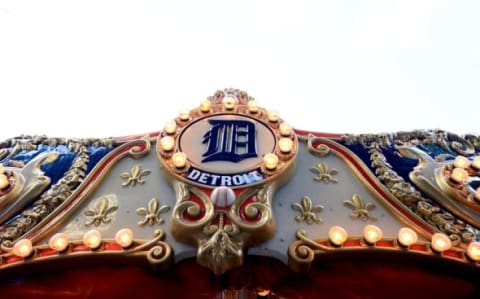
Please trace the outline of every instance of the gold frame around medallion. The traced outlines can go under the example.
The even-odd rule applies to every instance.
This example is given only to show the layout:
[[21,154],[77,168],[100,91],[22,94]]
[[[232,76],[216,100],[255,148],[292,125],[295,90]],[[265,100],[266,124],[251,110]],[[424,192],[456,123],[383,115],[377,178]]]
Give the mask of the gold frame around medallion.
[[[283,126],[280,133],[280,124],[284,123],[282,119],[257,105],[248,105],[253,102],[250,98],[242,104],[237,96],[232,94],[225,94],[224,98],[233,99],[226,102],[211,98],[202,102],[198,108],[189,111],[188,116],[186,111],[174,120],[176,124],[176,130],[164,130],[158,137],[156,146],[161,168],[172,185],[176,195],[176,205],[172,214],[172,235],[179,241],[197,246],[197,259],[200,264],[210,268],[217,275],[243,263],[243,250],[250,245],[263,242],[271,238],[275,230],[275,223],[271,207],[273,196],[276,190],[288,180],[293,173],[295,165],[295,158],[298,151],[298,141],[293,128],[290,132]],[[236,187],[221,187],[229,189],[234,201],[227,209],[216,209],[209,193],[217,187],[205,185],[186,179],[185,174],[191,165],[191,161],[186,161],[180,169],[174,165],[171,159],[179,146],[179,137],[186,128],[192,123],[207,117],[211,117],[217,115],[237,115],[254,119],[266,126],[273,132],[275,140],[273,153],[279,158],[275,167],[256,165],[253,169],[260,167],[265,177],[262,181]],[[202,218],[192,221],[184,217],[194,218],[199,216],[201,208],[198,203],[189,199],[193,195],[200,200],[204,210]],[[165,151],[162,147],[162,138],[174,138],[175,144],[173,148],[167,147]],[[293,141],[287,145],[292,147],[287,151],[279,146],[280,138],[288,138]],[[241,211],[253,222],[246,222],[240,216]],[[246,203],[247,200],[256,195],[257,201]],[[235,195],[233,189],[241,190]],[[218,219],[218,223],[214,223],[214,219]]]

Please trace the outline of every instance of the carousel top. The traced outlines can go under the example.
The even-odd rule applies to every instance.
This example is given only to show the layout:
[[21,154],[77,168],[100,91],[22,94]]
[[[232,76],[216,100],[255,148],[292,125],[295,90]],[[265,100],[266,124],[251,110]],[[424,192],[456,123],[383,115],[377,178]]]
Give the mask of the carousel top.
[[277,258],[295,271],[307,271],[317,258],[338,255],[352,258],[360,252],[373,255],[392,254],[404,257],[415,256],[425,260],[458,265],[478,272],[480,245],[477,239],[480,226],[480,137],[473,135],[461,136],[440,130],[403,132],[384,134],[345,135],[297,131],[276,112],[262,107],[248,93],[235,89],[225,89],[204,100],[194,109],[181,112],[158,132],[143,135],[105,139],[71,139],[24,135],[0,142],[0,275],[13,275],[19,271],[35,271],[46,265],[78,262],[111,263],[136,262],[164,270],[185,259],[192,258],[218,275],[242,265],[245,255]]

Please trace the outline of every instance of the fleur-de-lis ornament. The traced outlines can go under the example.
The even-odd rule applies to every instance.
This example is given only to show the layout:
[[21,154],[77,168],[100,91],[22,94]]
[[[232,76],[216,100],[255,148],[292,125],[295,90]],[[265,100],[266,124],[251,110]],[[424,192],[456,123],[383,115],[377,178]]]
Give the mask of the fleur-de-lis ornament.
[[147,175],[151,172],[149,169],[142,169],[142,167],[137,164],[132,167],[131,172],[124,172],[120,174],[121,178],[127,180],[121,184],[122,187],[126,187],[130,185],[132,185],[132,187],[136,186],[137,183],[143,185],[146,181],[142,178]]
[[157,199],[153,198],[149,201],[148,208],[149,209],[142,207],[138,209],[137,210],[137,214],[141,216],[145,216],[144,220],[138,222],[138,226],[143,226],[146,224],[152,226],[155,224],[162,224],[164,221],[164,219],[160,217],[160,214],[164,213],[169,211],[170,207],[166,205],[162,205],[161,207]]
[[375,221],[377,220],[377,218],[369,213],[369,212],[375,208],[375,204],[371,202],[365,203],[363,201],[358,194],[354,194],[351,200],[348,200],[344,201],[344,205],[347,207],[351,208],[353,211],[350,217],[354,219],[360,218],[363,222],[369,219]]
[[315,181],[322,181],[325,183],[333,182],[331,183],[337,183],[338,181],[337,179],[333,177],[334,175],[338,174],[338,170],[334,168],[330,169],[328,167],[325,162],[321,162],[315,167],[310,168],[311,171],[317,175],[314,178]]
[[90,225],[98,226],[102,224],[102,223],[107,224],[111,222],[113,218],[113,215],[109,215],[115,212],[118,208],[118,206],[110,206],[109,208],[109,203],[107,198],[103,197],[97,204],[95,209],[89,209],[84,213],[86,217],[91,217],[91,219],[85,222],[85,226],[92,226]]
[[300,203],[292,203],[291,208],[301,213],[295,217],[296,222],[301,222],[305,221],[309,225],[314,223],[323,223],[323,219],[318,217],[316,214],[322,211],[324,207],[321,205],[313,205],[312,200],[308,196],[304,196]]

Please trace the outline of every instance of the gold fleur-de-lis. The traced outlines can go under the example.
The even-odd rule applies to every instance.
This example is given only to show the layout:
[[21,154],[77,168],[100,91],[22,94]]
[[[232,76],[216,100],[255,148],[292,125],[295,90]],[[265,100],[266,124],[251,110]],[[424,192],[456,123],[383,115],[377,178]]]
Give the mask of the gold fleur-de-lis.
[[91,217],[91,219],[85,222],[85,226],[92,226],[90,225],[98,226],[102,224],[102,223],[107,224],[111,222],[113,218],[113,215],[109,215],[115,212],[118,208],[118,206],[109,206],[109,202],[107,198],[103,197],[97,204],[95,208],[86,210],[84,214],[88,217]]
[[365,204],[358,194],[354,194],[351,200],[348,200],[344,201],[344,205],[347,207],[351,208],[353,211],[350,217],[354,219],[360,218],[362,221],[366,221],[368,219],[375,221],[377,220],[377,217],[373,216],[368,212],[374,209],[375,209],[375,204],[371,202],[369,202]]
[[309,225],[313,223],[323,223],[323,219],[318,217],[317,217],[316,213],[318,213],[322,211],[324,207],[320,204],[316,205],[313,205],[311,198],[307,196],[303,196],[302,200],[298,203],[292,203],[291,207],[292,209],[300,212],[300,214],[295,217],[296,222],[301,222],[305,221]]
[[147,175],[151,172],[149,169],[142,169],[142,167],[137,164],[132,167],[131,172],[124,172],[120,174],[121,178],[127,180],[121,184],[122,187],[126,187],[130,185],[134,187],[137,183],[140,184],[144,184],[145,182],[146,181],[142,178]]
[[162,224],[164,221],[164,219],[160,217],[160,214],[167,212],[170,208],[169,206],[165,205],[160,206],[160,205],[157,199],[153,198],[149,201],[148,208],[149,209],[142,207],[138,209],[137,210],[137,214],[141,216],[145,216],[144,220],[138,222],[138,226],[143,226],[146,224],[152,226],[156,223],[157,224]]
[[317,175],[314,178],[315,181],[322,181],[325,183],[333,182],[331,183],[337,183],[338,181],[337,179],[333,177],[334,175],[338,174],[338,170],[334,168],[330,169],[328,167],[325,162],[321,162],[315,167],[310,168],[311,171]]

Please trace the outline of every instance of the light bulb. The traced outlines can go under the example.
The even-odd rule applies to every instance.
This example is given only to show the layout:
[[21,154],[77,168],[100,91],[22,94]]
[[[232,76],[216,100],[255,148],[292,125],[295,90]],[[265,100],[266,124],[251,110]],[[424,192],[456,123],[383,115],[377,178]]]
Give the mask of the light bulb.
[[480,156],[476,156],[473,160],[471,164],[472,168],[474,168],[476,170],[480,170]]
[[382,230],[377,226],[373,225],[366,225],[364,229],[363,236],[365,241],[370,244],[374,244],[382,238],[383,236]]
[[205,113],[210,111],[211,105],[211,101],[207,99],[203,100],[202,100],[200,104],[200,110]]
[[347,232],[346,231],[343,227],[339,226],[332,226],[329,230],[329,234],[328,232],[330,242],[335,245],[338,246],[342,245],[346,240],[348,236]]
[[247,104],[248,111],[251,113],[257,113],[259,110],[259,106],[257,101],[253,100],[251,102],[250,100]]
[[279,120],[279,116],[278,112],[274,110],[271,110],[267,112],[267,117],[270,122],[277,122]]
[[263,159],[265,168],[268,170],[274,170],[277,166],[279,161],[278,156],[272,153],[266,153]]
[[164,151],[168,152],[173,150],[175,146],[175,141],[173,137],[169,136],[165,136],[160,139],[160,145],[163,151]]
[[181,152],[176,152],[172,157],[172,161],[173,165],[177,168],[180,169],[185,167],[187,162],[187,156],[185,153]]
[[452,244],[450,238],[446,235],[442,233],[435,233],[432,237],[431,241],[431,245],[434,250],[438,252],[442,252],[451,248]]
[[0,163],[0,174],[3,174],[5,171],[3,164]]
[[32,242],[28,239],[22,239],[18,241],[17,241],[13,247],[12,249],[12,253],[16,256],[20,257],[25,258],[31,255],[33,251],[33,249]]
[[177,126],[175,121],[169,121],[171,122],[167,122],[164,127],[164,131],[168,134],[170,134],[170,135],[175,133],[176,131]]
[[179,116],[180,120],[184,121],[188,121],[190,118],[190,111],[185,109],[186,110],[182,110],[179,112]]
[[0,174],[0,190],[6,189],[10,184],[10,183],[7,176],[4,174]]
[[67,236],[65,233],[57,233],[51,237],[48,243],[49,247],[54,250],[58,252],[62,252],[63,251],[67,248],[69,244]]
[[84,245],[92,249],[94,249],[98,248],[101,244],[102,240],[102,236],[100,231],[96,230],[89,230],[91,231],[86,232],[83,237],[83,241]]
[[236,99],[230,96],[226,96],[222,101],[223,105],[224,105],[225,109],[230,110],[231,110],[235,107],[236,101]]
[[293,145],[293,141],[289,138],[281,138],[278,143],[280,151],[283,153],[290,153],[292,149]]
[[462,156],[458,156],[454,159],[453,166],[457,168],[461,168],[465,169],[469,167],[470,166],[470,162],[466,157]]
[[291,126],[287,123],[283,122],[284,123],[281,123],[279,127],[279,131],[282,136],[287,137],[291,135],[293,130]]
[[480,261],[480,242],[476,242],[474,241],[469,244],[466,251],[467,255],[471,260],[476,261]]
[[116,233],[115,238],[116,243],[120,245],[122,248],[126,248],[130,246],[133,242],[133,232],[131,229],[127,228],[122,228],[124,229],[121,229]]
[[398,232],[398,237],[397,235],[398,241],[402,246],[407,247],[411,245],[416,243],[418,239],[417,233],[413,230],[407,227],[402,227]]
[[450,176],[450,179],[454,182],[458,184],[463,184],[464,182],[468,177],[469,176],[467,171],[463,168],[454,168]]

